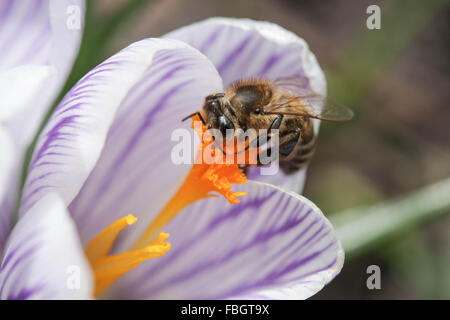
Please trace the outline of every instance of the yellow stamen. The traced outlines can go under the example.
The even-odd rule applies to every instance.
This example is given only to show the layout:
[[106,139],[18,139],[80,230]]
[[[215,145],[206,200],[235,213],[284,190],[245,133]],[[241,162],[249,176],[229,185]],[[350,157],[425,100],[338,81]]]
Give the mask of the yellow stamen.
[[105,257],[112,247],[115,240],[121,231],[122,231],[128,226],[134,224],[138,219],[131,214],[127,216],[116,221],[102,231],[98,236],[91,240],[85,250],[86,255],[91,263],[98,261],[101,258]]
[[86,255],[94,271],[95,281],[95,288],[94,295],[98,298],[104,291],[107,288],[121,276],[141,264],[145,260],[162,256],[169,250],[171,245],[165,241],[170,235],[166,233],[161,233],[146,246],[141,249],[113,255],[107,255],[117,237],[126,227],[135,223],[138,219],[132,215],[129,215],[116,221],[106,228],[96,237],[92,239],[86,248]]

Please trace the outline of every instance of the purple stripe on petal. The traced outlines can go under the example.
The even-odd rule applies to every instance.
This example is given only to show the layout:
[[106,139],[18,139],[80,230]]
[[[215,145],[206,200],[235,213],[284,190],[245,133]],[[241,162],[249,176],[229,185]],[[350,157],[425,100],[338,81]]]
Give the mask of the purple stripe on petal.
[[[7,253],[3,258],[3,260],[1,264],[0,271],[4,270],[8,265],[19,253],[22,248],[23,250],[23,248],[19,246],[14,246],[16,247],[9,247]],[[32,243],[31,240],[32,240],[36,237],[36,233],[34,232],[27,235],[24,241],[28,243]]]
[[25,300],[29,299],[34,295],[35,295],[41,291],[45,286],[46,285],[41,284],[36,286],[35,287],[23,289],[19,291],[19,293],[12,295],[10,295],[6,297],[6,300]]
[[0,12],[0,28],[5,22],[7,17],[10,13],[13,6],[13,4],[14,0],[5,0],[7,1],[3,1],[3,6],[1,11]]
[[197,49],[201,52],[207,51],[208,47],[213,46],[218,38],[222,32],[221,28],[216,28],[208,37],[204,42],[197,47]]
[[[10,268],[6,269],[7,263],[4,264],[5,267],[2,266],[2,275],[1,280],[3,283],[7,283],[9,281],[10,277],[18,268],[21,264],[25,264],[27,259],[33,254],[39,246],[38,244],[34,244],[33,246],[29,248],[24,252],[18,255],[17,259],[14,261]],[[0,289],[0,297],[4,297],[3,293],[5,288],[3,285]]]
[[[272,186],[255,182],[248,182],[243,186],[239,186],[236,190],[248,192],[248,196],[244,197],[238,205],[229,205],[221,198],[211,198],[194,203],[182,212],[163,229],[171,234],[172,249],[164,257],[144,263],[134,272],[127,275],[117,284],[116,291],[121,293],[120,297],[139,299],[155,298],[160,299],[210,299],[249,295],[270,298],[264,294],[268,290],[281,290],[285,287],[295,285],[296,289],[290,293],[297,297],[306,298],[328,282],[338,273],[342,265],[341,253],[331,225],[314,205],[303,197],[285,192]],[[309,281],[321,273],[328,273],[313,286]]]
[[[244,284],[227,292],[220,296],[214,296],[210,299],[224,299],[228,297],[238,296],[256,289],[256,290],[262,287],[273,287],[278,286],[282,287],[283,283],[277,280],[282,276],[300,268],[305,264],[314,259],[316,259],[320,256],[322,251],[318,251],[313,254],[302,259],[294,262],[285,268],[277,271],[269,275],[257,284]],[[336,260],[335,259],[330,263],[324,267],[315,270],[314,272],[300,276],[297,280],[303,279],[307,276],[310,276],[317,272],[322,271],[331,267],[335,264]],[[324,249],[329,249],[334,243],[329,245]],[[285,283],[291,283],[291,280]]]
[[248,46],[252,39],[253,39],[251,35],[248,35],[247,37],[236,46],[233,49],[233,50],[226,55],[224,60],[217,68],[219,72],[219,73],[223,73],[230,64],[234,62],[242,51]]
[[281,62],[281,58],[282,60],[286,55],[287,57],[288,52],[284,51],[283,52],[277,53],[269,57],[263,66],[260,72],[259,71],[260,75],[263,75],[268,74],[271,69],[276,67],[277,64]]
[[[68,213],[62,200],[56,194],[50,194],[43,198],[24,215],[15,226],[9,238],[0,272],[0,299],[88,299],[92,297],[93,282],[91,270],[79,241],[75,226]],[[68,284],[68,277],[77,270],[79,272],[80,288],[71,288]]]

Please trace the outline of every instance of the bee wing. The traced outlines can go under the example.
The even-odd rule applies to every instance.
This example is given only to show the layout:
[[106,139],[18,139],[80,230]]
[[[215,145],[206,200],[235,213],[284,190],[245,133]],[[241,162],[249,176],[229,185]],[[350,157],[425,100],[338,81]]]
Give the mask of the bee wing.
[[353,118],[353,114],[352,110],[345,106],[331,101],[326,97],[316,94],[312,94],[308,96],[294,96],[285,100],[284,102],[268,105],[264,107],[263,112],[266,114],[273,114],[294,115],[329,121],[334,121],[339,122],[351,120]]
[[311,94],[312,92],[311,86],[308,78],[304,76],[290,76],[288,77],[280,77],[274,80],[273,83],[276,87],[292,92],[299,96],[305,96]]
[[275,84],[289,93],[276,103],[265,106],[263,110],[265,114],[275,114],[294,115],[319,119],[329,121],[336,121],[338,122],[351,120],[353,117],[353,113],[351,109],[309,89],[309,84],[308,79],[298,77],[293,78],[280,78],[274,81]]

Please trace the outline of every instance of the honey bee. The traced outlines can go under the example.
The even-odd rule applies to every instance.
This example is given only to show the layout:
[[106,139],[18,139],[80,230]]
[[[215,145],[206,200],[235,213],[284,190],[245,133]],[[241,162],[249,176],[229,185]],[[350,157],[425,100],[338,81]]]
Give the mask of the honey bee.
[[[248,79],[237,81],[226,89],[224,93],[216,93],[207,96],[202,109],[186,117],[183,121],[197,114],[208,129],[218,129],[225,138],[228,129],[247,131],[250,127],[258,132],[262,129],[270,130],[279,129],[279,165],[283,172],[287,174],[294,173],[308,163],[312,156],[316,145],[316,138],[313,119],[317,119],[329,121],[346,121],[352,119],[353,113],[349,108],[331,101],[325,97],[307,88],[308,79],[298,77],[296,78],[280,78],[275,80],[261,79]],[[257,144],[260,137],[259,133],[255,141],[251,141],[251,146]]]

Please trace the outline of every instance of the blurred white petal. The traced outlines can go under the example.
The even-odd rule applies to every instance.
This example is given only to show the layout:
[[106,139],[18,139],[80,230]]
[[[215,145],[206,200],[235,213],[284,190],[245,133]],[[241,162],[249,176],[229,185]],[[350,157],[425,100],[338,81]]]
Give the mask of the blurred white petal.
[[27,212],[19,221],[13,230],[6,246],[0,271],[0,299],[92,299],[93,285],[93,280],[90,266],[86,259],[78,237],[75,225],[69,215],[62,200],[55,194],[48,194]]
[[[7,192],[0,196],[0,222],[9,224],[16,204],[17,192],[22,161],[26,148],[31,141],[44,115],[61,89],[71,69],[79,48],[84,22],[84,0],[46,0],[26,1],[0,0],[0,125],[10,135],[14,145],[9,151],[16,161],[9,171]],[[67,20],[70,16],[68,8],[78,8],[79,28],[67,28]],[[0,236],[0,250],[4,244],[4,237]]]
[[[13,166],[14,160],[14,147],[13,142],[8,132],[0,126],[0,199],[3,199],[9,188],[8,184],[10,180],[11,176],[11,170]],[[10,215],[6,214],[2,214],[2,212],[10,212],[4,206],[0,201],[0,254],[2,251],[2,249],[5,242],[11,226]]]
[[55,74],[55,69],[50,66],[42,65],[22,65],[8,70],[0,74],[0,94],[2,106],[0,110],[0,120],[5,120],[19,113],[34,104],[36,96],[40,95],[42,90],[48,85],[47,82],[51,76]]

